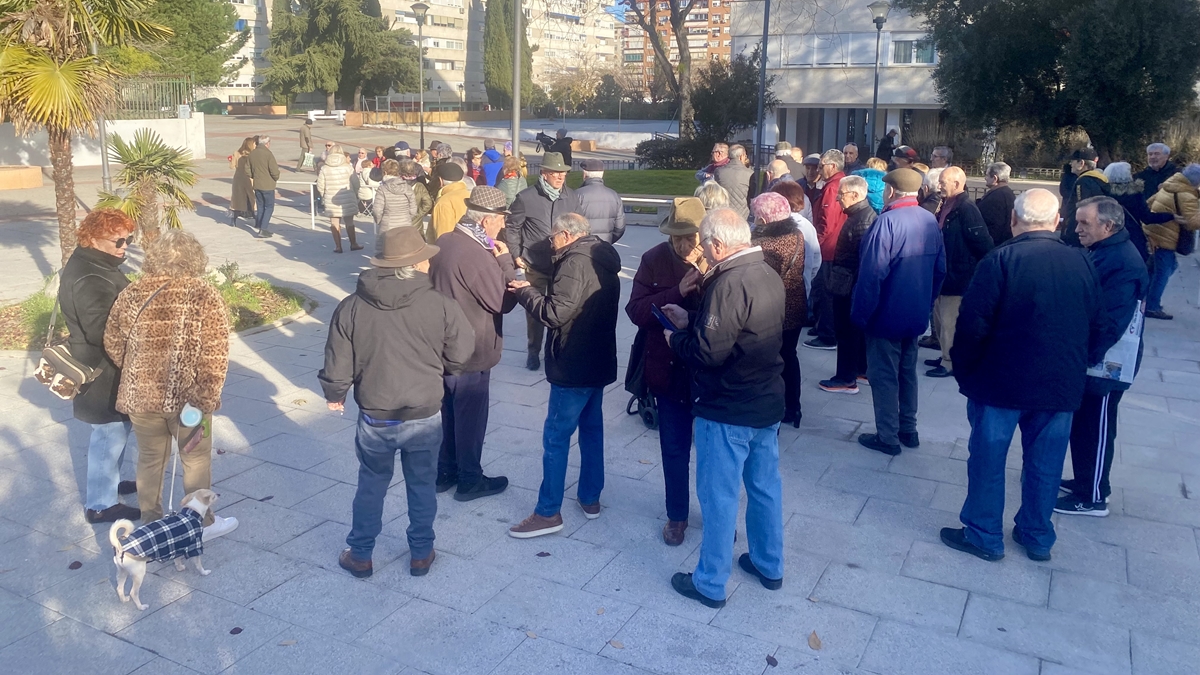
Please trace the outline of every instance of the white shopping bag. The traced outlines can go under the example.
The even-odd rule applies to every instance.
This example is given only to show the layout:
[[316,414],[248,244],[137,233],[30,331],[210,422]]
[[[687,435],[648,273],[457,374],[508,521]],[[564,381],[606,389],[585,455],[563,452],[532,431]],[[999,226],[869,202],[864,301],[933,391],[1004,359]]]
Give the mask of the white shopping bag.
[[1102,379],[1118,381],[1123,383],[1130,384],[1134,381],[1135,372],[1144,319],[1145,303],[1139,303],[1129,325],[1117,343],[1109,349],[1101,363],[1093,366],[1086,371],[1088,375]]
[[305,152],[301,164],[301,168],[310,169],[314,167],[315,163],[315,156],[311,153]]

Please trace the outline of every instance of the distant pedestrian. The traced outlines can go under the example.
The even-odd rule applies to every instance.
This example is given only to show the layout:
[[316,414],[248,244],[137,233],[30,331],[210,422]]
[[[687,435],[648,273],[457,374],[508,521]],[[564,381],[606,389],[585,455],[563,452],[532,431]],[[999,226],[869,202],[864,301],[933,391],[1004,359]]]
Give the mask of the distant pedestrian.
[[484,150],[482,155],[481,162],[484,177],[483,181],[476,181],[491,186],[496,186],[503,164],[505,156],[495,149],[495,142],[491,139],[485,139],[484,144]]
[[568,130],[565,128],[560,128],[556,133],[556,138],[554,142],[547,151],[549,153],[557,153],[561,154],[563,163],[569,167],[573,167],[572,158],[572,152],[574,139],[568,136]]
[[246,173],[252,180],[256,200],[255,219],[255,226],[260,236],[266,238],[273,236],[269,229],[271,217],[274,209],[276,184],[280,176],[279,168],[275,157],[270,150],[270,136],[260,136],[254,149],[249,153],[249,161],[246,165]]
[[248,167],[250,160],[249,156],[256,146],[252,137],[247,137],[231,158],[231,167],[234,171],[233,176],[230,208],[231,212],[231,225],[236,225],[239,216],[253,221],[256,207],[254,190]]
[[297,171],[302,171],[304,162],[306,155],[311,154],[313,145],[312,133],[313,119],[306,119],[302,125],[299,132],[300,158],[297,164]]
[[357,183],[356,195],[359,209],[359,215],[370,215],[371,207],[383,178],[381,170],[376,169],[371,159],[363,159],[357,169],[352,181]]
[[1090,197],[1099,196],[1109,196],[1108,180],[1102,171],[1097,169],[1097,154],[1092,148],[1083,148],[1075,151],[1070,158],[1071,173],[1075,176],[1074,184],[1065,196],[1062,205],[1062,219],[1058,230],[1064,242],[1076,247],[1081,247],[1076,228],[1076,207],[1079,202]]
[[1011,227],[1011,216],[1016,193],[1008,186],[1011,172],[1010,166],[1002,161],[989,164],[985,171],[986,192],[976,203],[995,245],[999,245],[1012,238]]
[[858,379],[866,377],[867,369],[866,345],[864,331],[851,320],[852,296],[859,272],[861,242],[878,216],[866,199],[868,189],[866,181],[860,176],[848,176],[840,182],[838,200],[847,216],[837,241],[830,273],[829,289],[832,299],[837,346],[836,370],[833,377],[819,382],[821,390],[833,393],[858,394]]
[[883,161],[888,162],[892,160],[894,149],[894,142],[898,134],[898,130],[894,128],[887,132],[883,138],[881,138],[876,151],[875,156]]
[[625,233],[625,214],[622,199],[616,192],[604,184],[604,165],[602,160],[594,159],[586,159],[581,162],[583,170],[583,184],[576,190],[581,206],[579,213],[591,222],[591,234],[609,243],[616,243]]
[[832,306],[832,297],[828,290],[829,279],[838,238],[842,227],[847,217],[837,198],[840,182],[845,176],[843,171],[844,157],[840,150],[830,150],[822,154],[820,167],[823,184],[820,190],[820,196],[814,206],[814,222],[819,238],[823,263],[813,283],[813,299],[816,337],[804,343],[806,347],[822,350],[835,350],[837,345]]

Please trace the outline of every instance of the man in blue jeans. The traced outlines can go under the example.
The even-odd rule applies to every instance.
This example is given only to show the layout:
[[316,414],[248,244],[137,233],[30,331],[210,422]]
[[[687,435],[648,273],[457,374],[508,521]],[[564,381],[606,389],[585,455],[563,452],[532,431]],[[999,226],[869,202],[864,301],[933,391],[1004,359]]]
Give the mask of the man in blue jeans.
[[979,264],[962,300],[951,355],[961,393],[967,397],[970,428],[967,495],[959,517],[965,528],[943,528],[939,536],[947,546],[993,562],[1004,557],[1003,526],[1006,458],[1016,427],[1022,431],[1023,462],[1021,507],[1016,516],[1011,538],[1034,560],[1047,561],[1056,536],[1050,519],[1056,502],[1074,411],[1080,407],[1085,391],[1086,369],[1103,357],[1106,346],[1101,344],[1108,316],[1102,311],[1100,277],[1083,249],[1066,245],[1057,234],[1059,200],[1045,189],[1031,189],[1016,197],[1012,221],[1013,238],[989,252]]
[[255,226],[261,238],[268,238],[272,236],[269,230],[270,220],[273,213],[275,198],[275,191],[280,174],[276,158],[269,148],[270,136],[261,136],[257,147],[251,151],[246,169],[252,181],[255,193],[256,208],[255,215]]
[[553,274],[545,296],[525,281],[513,281],[508,284],[530,316],[550,330],[546,352],[546,376],[551,389],[543,435],[543,479],[534,513],[508,532],[514,538],[530,538],[558,532],[564,527],[561,514],[571,436],[578,427],[581,465],[577,491],[578,502],[588,520],[600,517],[599,497],[604,485],[602,400],[604,387],[616,380],[616,326],[620,293],[621,258],[612,245],[591,234],[589,221],[577,213],[566,213],[554,219],[549,240],[553,251]]
[[744,481],[747,497],[746,525],[749,553],[741,555],[738,565],[772,591],[783,586],[783,519],[777,430],[785,411],[782,349],[785,297],[782,279],[765,262],[761,247],[751,246],[751,232],[746,220],[730,209],[719,209],[705,216],[700,227],[701,244],[710,266],[698,312],[693,316],[675,304],[661,308],[678,329],[663,331],[672,349],[692,372],[691,394],[695,419],[694,435],[697,455],[696,491],[705,523],[699,561],[693,574],[676,573],[670,582],[678,593],[715,609],[725,605],[726,585],[732,569],[732,556],[741,487]]
[[325,366],[318,375],[330,410],[343,412],[346,395],[352,384],[359,415],[355,448],[360,466],[348,546],[339,556],[339,565],[356,577],[370,577],[373,571],[371,558],[376,539],[381,530],[384,499],[393,476],[396,450],[400,451],[408,502],[410,571],[414,577],[427,574],[435,557],[433,522],[437,512],[436,493],[437,461],[442,439],[443,374],[460,374],[475,350],[475,334],[457,302],[435,290],[428,277],[429,261],[439,247],[426,244],[416,228],[400,227],[383,233],[381,257],[369,259],[374,268],[361,272],[356,292],[342,301],[333,313],[325,353]]

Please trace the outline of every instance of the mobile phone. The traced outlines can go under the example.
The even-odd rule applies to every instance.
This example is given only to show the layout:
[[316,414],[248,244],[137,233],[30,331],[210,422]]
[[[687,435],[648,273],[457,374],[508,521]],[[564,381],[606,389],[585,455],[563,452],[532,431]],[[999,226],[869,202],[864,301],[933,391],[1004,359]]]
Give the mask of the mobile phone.
[[651,305],[651,311],[654,316],[666,330],[675,331],[680,330],[661,310],[657,305]]

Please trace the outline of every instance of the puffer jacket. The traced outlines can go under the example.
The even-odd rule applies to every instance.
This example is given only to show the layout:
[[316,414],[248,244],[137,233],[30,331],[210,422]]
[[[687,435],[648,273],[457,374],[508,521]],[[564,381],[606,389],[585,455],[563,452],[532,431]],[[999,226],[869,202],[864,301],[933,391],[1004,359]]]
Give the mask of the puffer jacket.
[[[1152,213],[1168,213],[1190,219],[1188,230],[1200,229],[1200,192],[1181,172],[1166,178],[1159,190],[1148,202]],[[1180,232],[1179,224],[1172,220],[1165,223],[1144,225],[1143,230],[1151,247],[1173,251],[1177,248]]]
[[344,154],[340,153],[333,153],[326,160],[317,177],[317,188],[327,206],[337,207],[333,212],[333,216],[340,217],[346,213],[352,214],[357,212],[357,196],[351,185],[352,178],[354,171]]
[[368,202],[372,201],[375,197],[376,193],[382,182],[371,178],[372,169],[360,169],[357,173],[358,178],[357,197],[359,201]]
[[868,188],[867,200],[871,207],[878,213],[882,212],[884,205],[883,197],[884,185],[883,179],[885,172],[877,169],[865,168],[853,172],[852,175],[859,176],[866,180]]
[[576,191],[581,205],[580,214],[590,221],[590,233],[609,243],[616,243],[625,233],[625,215],[622,199],[615,191],[605,186],[601,178],[587,178]]
[[375,250],[377,256],[382,256],[382,234],[388,230],[399,227],[412,226],[417,213],[417,202],[412,185],[397,177],[388,177],[377,190],[372,209],[372,214],[376,225]]
[[506,202],[506,207],[512,205],[520,191],[528,187],[526,182],[522,177],[516,176],[502,179],[497,181],[496,186],[499,189],[505,194]]
[[123,369],[116,404],[117,410],[124,413],[178,413],[187,402],[207,414],[219,409],[221,391],[227,374],[229,329],[228,311],[219,291],[204,279],[189,277],[143,276],[120,293],[110,312],[104,335],[104,346],[113,364]]
[[427,233],[427,241],[432,244],[438,238],[454,229],[467,210],[466,201],[471,192],[463,181],[456,181],[444,185],[440,191],[432,209],[431,225]]

